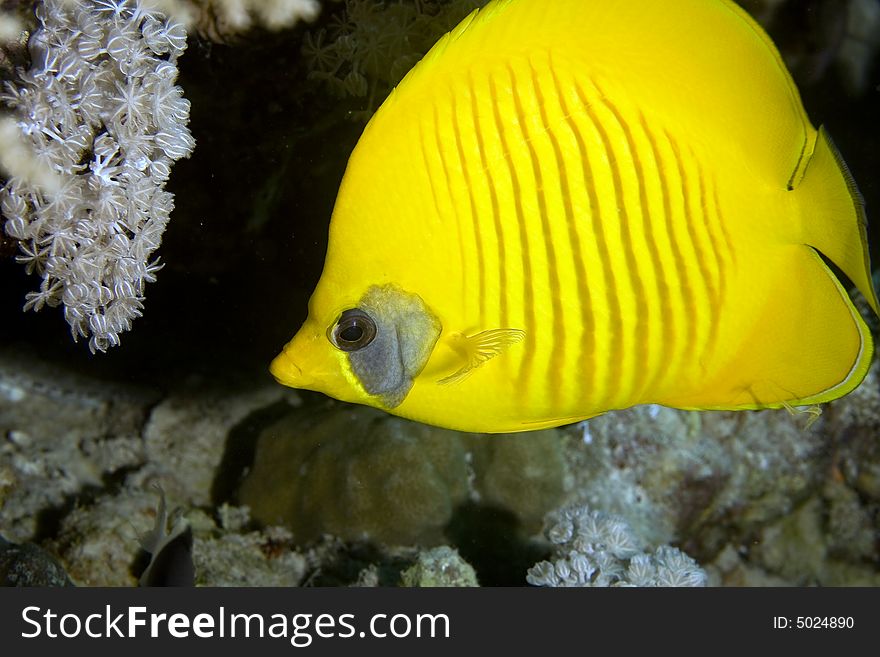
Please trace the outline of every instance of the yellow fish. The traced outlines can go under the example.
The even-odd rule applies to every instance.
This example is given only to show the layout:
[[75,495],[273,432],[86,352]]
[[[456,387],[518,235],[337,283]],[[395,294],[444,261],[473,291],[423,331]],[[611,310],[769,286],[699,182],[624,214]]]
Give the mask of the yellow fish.
[[769,37],[742,9],[729,0],[495,0],[443,37],[392,93],[368,124],[348,163],[333,213],[324,271],[309,304],[309,318],[270,366],[276,380],[432,424],[466,431],[509,432],[551,427],[646,402],[686,409],[755,409],[823,403],[852,391],[865,376],[874,351],[869,329],[824,258],[838,266],[878,311],[870,279],[863,207],[855,185],[825,132],[812,127],[791,78]]

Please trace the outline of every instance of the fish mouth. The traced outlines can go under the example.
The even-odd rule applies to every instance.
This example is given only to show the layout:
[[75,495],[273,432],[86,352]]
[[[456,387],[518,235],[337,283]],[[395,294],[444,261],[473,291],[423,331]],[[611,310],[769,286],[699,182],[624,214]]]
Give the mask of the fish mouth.
[[278,383],[292,387],[300,388],[304,386],[306,382],[303,370],[285,350],[280,354],[274,358],[269,367],[269,371]]

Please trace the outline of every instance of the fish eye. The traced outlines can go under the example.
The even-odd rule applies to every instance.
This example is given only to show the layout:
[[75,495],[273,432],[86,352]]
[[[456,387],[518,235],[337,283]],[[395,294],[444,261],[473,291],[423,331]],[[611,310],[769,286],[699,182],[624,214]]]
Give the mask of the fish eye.
[[375,323],[370,316],[361,310],[355,308],[344,311],[332,329],[331,340],[335,346],[343,351],[350,352],[359,350],[370,344],[376,336],[377,330]]

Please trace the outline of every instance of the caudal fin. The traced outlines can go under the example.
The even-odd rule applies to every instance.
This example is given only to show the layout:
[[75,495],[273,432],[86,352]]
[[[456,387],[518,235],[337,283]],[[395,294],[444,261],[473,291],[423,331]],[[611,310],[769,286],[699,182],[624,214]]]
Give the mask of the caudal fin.
[[802,179],[795,187],[795,193],[801,196],[803,211],[802,238],[810,246],[816,249],[840,268],[855,285],[871,306],[875,313],[880,314],[880,307],[872,284],[866,234],[867,224],[863,200],[845,163],[824,128],[820,127],[814,151],[807,165]]
[[785,244],[767,243],[763,252],[752,251],[749,294],[737,300],[758,310],[754,322],[719,330],[720,350],[728,360],[713,378],[703,381],[696,392],[658,402],[682,408],[750,409],[817,404],[830,401],[851,392],[864,378],[873,359],[873,340],[869,329],[844,287],[826,261],[831,261],[852,281],[877,314],[878,302],[871,280],[864,207],[852,177],[826,133],[821,129],[801,175],[793,180],[789,193],[800,210],[795,234],[785,234]]

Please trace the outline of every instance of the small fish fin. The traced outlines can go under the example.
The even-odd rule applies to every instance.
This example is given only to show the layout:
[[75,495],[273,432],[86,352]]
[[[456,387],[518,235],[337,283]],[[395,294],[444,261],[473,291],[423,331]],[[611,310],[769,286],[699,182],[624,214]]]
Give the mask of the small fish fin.
[[154,483],[152,487],[159,496],[154,526],[150,531],[140,535],[141,549],[150,554],[150,560],[138,580],[138,586],[194,586],[194,568],[192,560],[192,530],[189,524],[183,517],[183,510],[177,507],[169,515],[164,490],[159,483]]
[[799,407],[793,406],[787,402],[783,402],[783,407],[794,417],[801,415],[809,415],[805,424],[804,429],[808,429],[812,427],[822,414],[822,410],[820,404],[815,404],[804,407]]
[[169,513],[164,489],[158,482],[154,482],[151,487],[159,495],[154,526],[149,531],[139,534],[140,547],[145,551],[151,554],[156,554],[162,547],[178,535],[188,524],[183,517],[184,510],[178,506]]
[[521,422],[521,428],[508,430],[509,433],[532,431],[574,424],[597,417],[604,415],[604,411],[587,415],[577,415],[544,419],[540,420],[526,421]]
[[509,346],[524,340],[525,332],[519,329],[504,328],[502,329],[490,329],[471,336],[460,335],[455,337],[451,345],[464,359],[465,363],[462,367],[452,374],[439,380],[439,384],[450,384],[463,380],[474,370],[486,362],[498,355]]
[[139,535],[140,548],[153,555],[168,537],[168,517],[166,499],[164,489],[158,482],[154,482],[151,487],[158,494],[159,498],[154,525],[150,530]]
[[[492,39],[492,32],[487,33],[486,27],[493,23],[497,16],[503,16],[511,0],[497,0],[481,8],[476,8],[463,18],[459,24],[439,39],[417,65],[410,70],[404,78],[411,85],[411,79],[428,75],[438,66],[450,65],[448,59],[457,57],[458,60],[451,63],[452,68],[459,63],[462,57],[466,58],[473,47],[485,47],[486,41]],[[392,94],[404,85],[402,80]],[[449,49],[453,51],[450,56]]]

